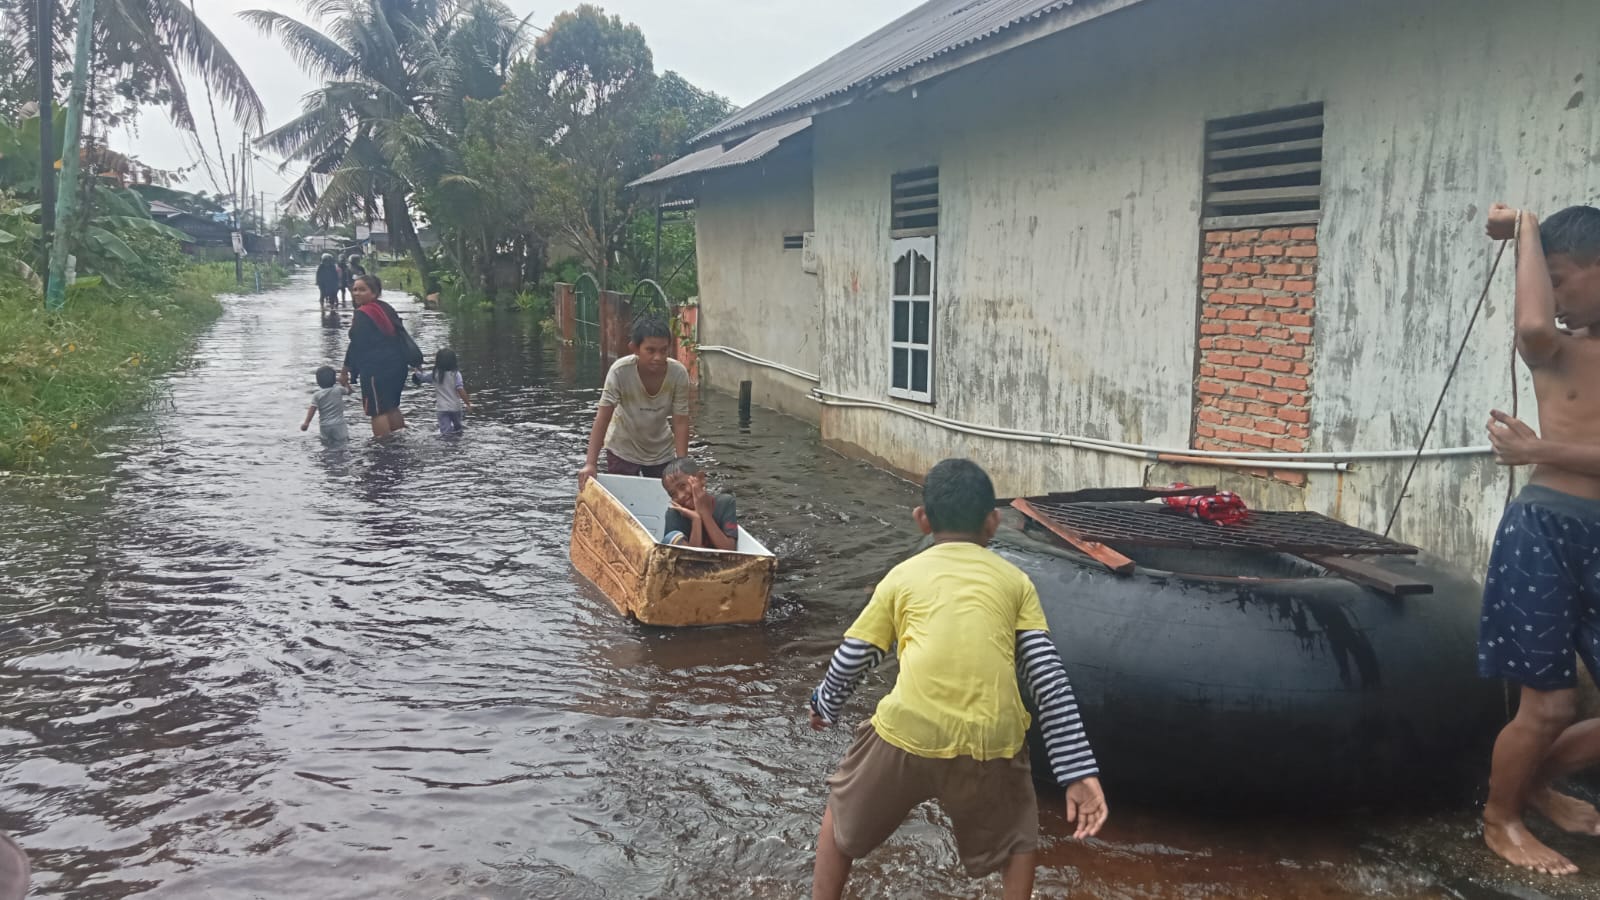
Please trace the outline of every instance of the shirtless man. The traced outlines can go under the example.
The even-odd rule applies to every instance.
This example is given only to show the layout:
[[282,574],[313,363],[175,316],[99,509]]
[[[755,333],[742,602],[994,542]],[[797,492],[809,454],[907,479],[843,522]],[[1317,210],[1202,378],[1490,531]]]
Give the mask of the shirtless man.
[[1529,807],[1567,831],[1600,836],[1600,813],[1593,805],[1554,790],[1554,781],[1600,761],[1600,719],[1577,720],[1575,651],[1594,677],[1600,677],[1600,208],[1571,206],[1540,223],[1532,212],[1495,205],[1490,209],[1487,230],[1493,240],[1515,239],[1518,265],[1515,306],[1517,352],[1532,371],[1543,438],[1518,420],[1496,410],[1488,426],[1501,463],[1535,465],[1530,483],[1506,511],[1498,528],[1486,578],[1479,646],[1479,673],[1520,684],[1518,715],[1501,731],[1493,750],[1489,797],[1484,812],[1486,844],[1514,865],[1554,875],[1574,874],[1578,867],[1529,833],[1522,818]]

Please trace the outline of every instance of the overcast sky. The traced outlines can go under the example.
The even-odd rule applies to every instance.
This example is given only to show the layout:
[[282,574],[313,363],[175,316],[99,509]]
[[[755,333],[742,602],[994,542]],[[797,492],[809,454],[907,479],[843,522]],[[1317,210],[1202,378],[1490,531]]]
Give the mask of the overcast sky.
[[[653,51],[657,71],[676,70],[694,84],[729,97],[737,105],[745,105],[922,2],[919,0],[611,0],[599,5],[641,27]],[[233,52],[265,103],[269,129],[298,113],[302,97],[315,86],[273,39],[266,38],[236,16],[244,9],[265,8],[304,17],[302,0],[198,0],[199,15]],[[116,142],[152,166],[170,170],[192,167],[201,160],[195,139],[175,131],[160,110],[149,110]],[[185,73],[205,150],[214,163],[219,153],[200,79]],[[576,6],[579,0],[509,0],[509,5],[520,14],[536,13],[533,22],[543,26],[561,11]],[[256,181],[270,201],[295,177],[264,163],[256,165]],[[218,191],[202,165],[185,178],[189,189]],[[220,142],[231,153],[239,146],[241,132],[223,117]]]

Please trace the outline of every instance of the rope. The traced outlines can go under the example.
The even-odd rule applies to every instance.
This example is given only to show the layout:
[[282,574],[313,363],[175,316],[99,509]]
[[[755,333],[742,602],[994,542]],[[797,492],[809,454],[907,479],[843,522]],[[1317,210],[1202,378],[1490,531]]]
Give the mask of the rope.
[[[1518,346],[1514,333],[1510,345],[1509,364],[1511,395],[1511,417],[1520,419],[1520,393],[1517,372]],[[1505,507],[1509,507],[1516,495],[1516,467],[1506,466],[1508,478]],[[1513,261],[1514,273],[1520,274],[1520,247],[1519,252],[1515,253]]]
[[1493,280],[1508,245],[1512,241],[1502,241],[1485,280],[1484,288],[1479,297],[1435,405],[1430,416],[1388,519],[1383,535],[1387,537],[1393,528],[1411,482],[1448,393],[1451,384],[1466,350],[1474,327],[1493,284]]

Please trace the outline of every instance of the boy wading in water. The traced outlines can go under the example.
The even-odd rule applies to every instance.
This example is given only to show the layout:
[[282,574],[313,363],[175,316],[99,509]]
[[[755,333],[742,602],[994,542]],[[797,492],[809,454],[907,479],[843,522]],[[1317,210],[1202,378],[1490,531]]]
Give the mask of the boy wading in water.
[[580,489],[597,473],[600,451],[605,450],[608,474],[661,478],[669,461],[688,456],[690,383],[687,368],[671,356],[672,334],[667,324],[659,318],[647,317],[635,322],[630,337],[631,355],[618,359],[607,373],[591,433],[584,466],[578,472]]
[[1600,718],[1577,722],[1575,651],[1595,677],[1600,671],[1600,210],[1590,207],[1565,208],[1541,224],[1531,212],[1494,205],[1486,229],[1493,240],[1515,240],[1518,266],[1515,306],[1516,349],[1533,374],[1543,437],[1498,410],[1489,427],[1502,463],[1535,463],[1530,483],[1506,511],[1497,531],[1486,577],[1479,647],[1479,674],[1510,680],[1522,686],[1517,715],[1501,732],[1494,746],[1489,796],[1484,813],[1487,846],[1513,864],[1551,874],[1572,874],[1578,867],[1533,836],[1522,821],[1529,807],[1567,831],[1600,836],[1600,813],[1592,805],[1554,790],[1553,781],[1600,761]]
[[1035,699],[1052,775],[1066,790],[1066,811],[1079,839],[1097,834],[1108,811],[1071,687],[1052,640],[1034,586],[1023,572],[985,548],[1000,523],[992,483],[982,468],[964,459],[939,462],[928,474],[914,519],[935,544],[889,572],[847,634],[810,701],[812,729],[831,726],[864,673],[893,649],[901,662],[896,684],[869,722],[861,724],[836,773],[828,779],[830,793],[818,840],[812,898],[840,898],[852,864],[891,836],[914,806],[936,798],[951,821],[961,861],[974,878],[1001,871],[1007,900],[1031,897],[1038,839],[1038,813],[1025,739],[1029,718],[1018,687],[1023,681]]

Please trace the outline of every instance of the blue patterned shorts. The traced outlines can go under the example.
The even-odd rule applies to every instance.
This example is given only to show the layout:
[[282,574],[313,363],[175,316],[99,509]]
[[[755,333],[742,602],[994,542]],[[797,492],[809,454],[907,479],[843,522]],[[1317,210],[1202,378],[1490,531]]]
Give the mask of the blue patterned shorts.
[[1504,678],[1539,691],[1554,691],[1576,685],[1574,653],[1600,680],[1600,502],[1577,497],[1536,485],[1528,485],[1506,511],[1497,530],[1486,579],[1480,631],[1478,669],[1483,677]]

